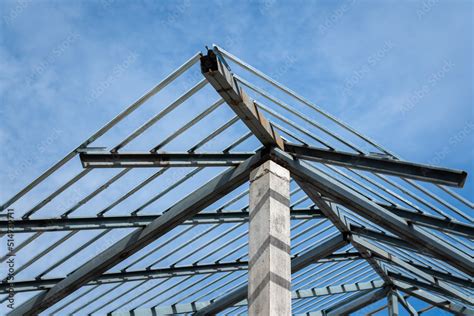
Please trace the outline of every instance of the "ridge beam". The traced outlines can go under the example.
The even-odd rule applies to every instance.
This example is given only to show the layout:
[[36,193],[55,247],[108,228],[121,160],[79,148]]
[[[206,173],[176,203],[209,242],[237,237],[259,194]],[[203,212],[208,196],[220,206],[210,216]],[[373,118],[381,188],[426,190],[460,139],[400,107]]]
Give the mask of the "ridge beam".
[[276,146],[283,150],[284,146],[283,140],[267,119],[263,115],[259,110],[256,104],[238,84],[233,74],[224,63],[222,56],[217,56],[213,50],[208,50],[208,54],[201,57],[201,71],[205,77],[231,108],[250,130],[260,141],[264,146]]

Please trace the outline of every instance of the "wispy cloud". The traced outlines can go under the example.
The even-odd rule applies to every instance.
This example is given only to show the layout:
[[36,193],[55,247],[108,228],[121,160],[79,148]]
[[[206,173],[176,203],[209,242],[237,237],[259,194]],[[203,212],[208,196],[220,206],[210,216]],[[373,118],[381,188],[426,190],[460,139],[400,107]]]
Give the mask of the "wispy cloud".
[[[223,0],[210,2],[185,0],[172,2],[109,0],[76,2],[8,0],[0,2],[2,24],[0,28],[0,120],[0,183],[2,187],[0,198],[3,202],[158,82],[197,51],[216,43],[250,63],[377,141],[409,160],[451,166],[473,173],[473,63],[472,3],[461,1],[382,2],[347,0],[340,2],[253,0],[237,2]],[[167,88],[121,125],[113,136],[99,140],[100,145],[109,145],[133,130],[203,77],[197,66],[174,86]],[[101,180],[92,176],[60,202],[54,200],[42,214],[66,208],[97,187]],[[71,168],[51,180],[44,189],[35,191],[18,209],[19,215],[73,176],[78,169]],[[190,118],[176,115],[149,132],[137,148],[145,151],[144,144],[156,143]],[[200,111],[218,96],[207,92],[185,105],[189,116]],[[213,129],[220,121],[213,118],[199,126],[172,148],[178,148],[202,133],[201,129]],[[181,177],[182,173],[170,173],[170,177],[133,197],[145,200],[166,184]],[[336,132],[341,130],[305,108],[304,115]],[[104,250],[118,238],[110,238],[95,247],[91,254]],[[96,207],[78,211],[79,214],[95,214]],[[178,197],[167,196],[161,207],[175,201]],[[114,197],[94,203],[98,209]],[[225,144],[221,138],[210,145],[214,148]],[[131,186],[139,177],[134,175],[125,181]],[[474,187],[470,177],[463,195]],[[35,277],[33,272],[25,271],[24,277]],[[291,99],[291,104],[303,110],[301,105]],[[222,110],[218,119],[231,114]],[[63,249],[60,254],[65,255],[71,249]],[[113,192],[122,193],[118,185]],[[232,136],[243,130],[236,128]],[[67,265],[71,270],[74,262]]]

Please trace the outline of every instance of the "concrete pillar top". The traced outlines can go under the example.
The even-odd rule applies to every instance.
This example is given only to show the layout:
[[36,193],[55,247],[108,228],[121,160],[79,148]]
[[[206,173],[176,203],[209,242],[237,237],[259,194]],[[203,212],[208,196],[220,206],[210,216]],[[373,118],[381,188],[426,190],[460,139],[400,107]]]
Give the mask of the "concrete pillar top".
[[250,175],[250,182],[252,182],[265,175],[266,174],[271,173],[283,179],[284,180],[289,181],[290,179],[290,173],[287,169],[283,167],[271,160],[268,160],[252,171]]

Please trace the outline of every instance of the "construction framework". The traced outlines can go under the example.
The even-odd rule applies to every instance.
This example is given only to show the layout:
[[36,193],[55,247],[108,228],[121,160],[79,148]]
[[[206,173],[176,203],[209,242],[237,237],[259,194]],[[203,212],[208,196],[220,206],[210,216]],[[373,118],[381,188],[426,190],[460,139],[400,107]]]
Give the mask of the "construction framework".
[[[4,203],[1,207],[0,233],[5,241],[15,235],[15,246],[0,258],[4,266],[13,256],[17,261],[14,279],[4,273],[0,287],[3,304],[14,298],[15,308],[3,310],[10,315],[67,314],[107,315],[228,315],[249,314],[271,315],[276,308],[280,315],[347,315],[386,298],[386,304],[367,310],[368,316],[386,309],[389,315],[398,315],[402,307],[409,315],[419,315],[438,308],[456,315],[473,315],[474,266],[472,258],[474,227],[470,214],[474,204],[447,187],[463,188],[467,172],[405,161],[268,76],[215,44],[204,53],[198,52],[143,96]],[[126,136],[114,128],[127,118],[131,121],[147,118]],[[155,96],[161,104],[169,95],[183,91],[180,96],[166,106],[157,105],[144,111],[142,106]],[[267,290],[282,300],[263,300]],[[266,280],[255,281],[264,276],[260,271],[272,272]],[[276,231],[272,225],[281,224],[282,217],[286,226]],[[425,303],[425,308],[415,308],[413,301]],[[140,150],[124,151],[124,147]],[[268,261],[259,259],[268,254]]]

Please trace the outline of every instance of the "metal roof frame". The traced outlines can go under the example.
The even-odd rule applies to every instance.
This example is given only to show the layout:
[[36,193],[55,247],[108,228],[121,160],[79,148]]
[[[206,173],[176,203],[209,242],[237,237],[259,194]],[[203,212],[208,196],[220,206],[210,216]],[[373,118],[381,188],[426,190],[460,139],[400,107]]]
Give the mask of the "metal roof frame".
[[[18,203],[51,176],[78,158],[82,168],[47,196],[37,199],[17,219],[0,221],[0,234],[28,234],[11,254],[19,252],[51,234],[62,234],[56,240],[50,239],[45,249],[37,251],[16,269],[16,274],[36,268],[42,271],[31,277],[13,281],[4,279],[0,286],[0,293],[7,295],[11,287],[19,293],[34,292],[33,296],[11,311],[9,315],[55,314],[68,308],[69,297],[79,302],[70,313],[78,313],[87,308],[89,314],[133,315],[172,314],[239,314],[246,309],[246,259],[248,207],[244,202],[249,190],[243,190],[251,171],[265,161],[272,160],[290,170],[292,177],[292,236],[293,310],[296,315],[335,315],[351,313],[385,297],[389,314],[397,314],[398,302],[412,315],[418,314],[408,300],[413,297],[455,314],[473,315],[472,244],[474,225],[469,214],[474,204],[445,186],[462,187],[467,177],[466,172],[404,161],[307,100],[215,44],[206,54],[197,53],[148,92],[4,203],[0,209],[4,211]],[[199,61],[202,78],[169,104],[107,150],[90,146],[155,95],[186,74]],[[209,87],[219,94],[219,98],[145,152],[121,151],[178,110],[195,95],[206,92]],[[98,170],[121,169],[66,208],[54,210],[59,216],[39,217],[37,213],[61,198],[72,188]],[[234,114],[216,128],[203,132],[187,151],[162,151],[221,110],[225,102]],[[106,204],[95,215],[71,216],[112,190],[108,188],[121,184],[139,168],[158,169],[124,192],[106,200]],[[126,204],[156,180],[165,182],[164,189],[129,209],[127,214],[108,216],[120,205]],[[55,256],[59,249],[85,231],[99,232],[64,256]],[[148,210],[171,192],[175,194],[191,182],[193,188],[161,211]],[[50,277],[51,272],[83,254],[86,260],[62,277]],[[212,151],[197,152],[234,129],[238,129],[231,143]],[[234,73],[229,64],[241,68],[259,81],[260,86]],[[88,249],[105,238],[111,238],[107,246],[93,253]],[[190,170],[181,177],[173,174],[169,183],[161,179],[178,170]],[[53,264],[45,267],[40,263],[47,256],[57,257]],[[206,173],[209,181],[196,180]],[[231,197],[217,208],[216,203]],[[173,297],[177,289],[183,297]],[[10,254],[6,254],[0,261],[5,262]],[[140,289],[136,296],[126,296]],[[165,289],[161,287],[169,282],[173,283]],[[323,302],[321,295],[331,297]]]

